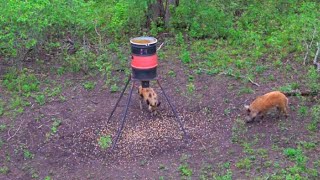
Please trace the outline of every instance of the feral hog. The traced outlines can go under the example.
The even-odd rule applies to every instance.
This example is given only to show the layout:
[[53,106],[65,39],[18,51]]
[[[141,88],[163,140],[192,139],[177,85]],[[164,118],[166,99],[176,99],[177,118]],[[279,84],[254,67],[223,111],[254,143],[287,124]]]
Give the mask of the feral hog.
[[274,91],[258,97],[249,105],[245,105],[245,108],[247,112],[247,119],[246,117],[247,122],[249,122],[253,121],[256,117],[261,116],[261,120],[267,112],[269,110],[275,107],[278,109],[280,115],[281,111],[287,118],[288,114],[288,99],[284,94],[279,91]]
[[139,86],[138,92],[140,96],[140,109],[142,109],[142,101],[145,101],[147,103],[149,111],[153,114],[151,115],[156,115],[157,113],[156,109],[157,109],[158,105],[159,107],[161,103],[158,100],[157,94],[156,93],[153,88],[142,88],[142,86]]

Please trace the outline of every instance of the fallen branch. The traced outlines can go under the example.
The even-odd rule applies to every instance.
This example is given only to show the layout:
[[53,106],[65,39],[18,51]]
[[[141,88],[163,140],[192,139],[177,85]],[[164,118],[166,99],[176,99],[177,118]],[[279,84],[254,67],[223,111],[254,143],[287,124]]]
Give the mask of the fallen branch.
[[16,136],[17,132],[20,130],[22,123],[23,125],[24,119],[20,124],[18,128],[12,136],[10,136],[10,129],[8,132],[9,138],[6,140],[8,141],[15,136]]
[[314,38],[316,33],[316,29],[315,28],[312,36],[312,39],[309,45],[306,43],[305,42],[307,50],[307,51],[305,55],[303,64],[306,65],[307,57],[308,59],[309,52],[313,43]]
[[95,31],[98,36],[99,36],[99,42],[101,46],[102,40],[101,34],[98,32],[97,25],[97,21],[94,21],[95,27]]
[[162,47],[164,45],[164,41],[157,49],[158,52]]
[[313,63],[316,67],[318,72],[320,72],[320,63],[318,62],[317,61],[320,51],[320,44],[318,41],[317,44],[317,50],[314,58]]
[[237,76],[231,73],[226,72],[222,72],[218,74],[221,75],[228,75],[234,77],[240,77],[246,79],[253,84],[259,87],[260,87],[260,85],[252,80],[251,79],[251,78],[244,76],[240,76],[242,75]]

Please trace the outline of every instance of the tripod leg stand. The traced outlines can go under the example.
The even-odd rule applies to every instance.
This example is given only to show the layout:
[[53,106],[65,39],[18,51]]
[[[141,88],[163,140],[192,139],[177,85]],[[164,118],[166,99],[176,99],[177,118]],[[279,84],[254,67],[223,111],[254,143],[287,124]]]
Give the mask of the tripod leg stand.
[[181,120],[177,114],[177,113],[170,101],[161,85],[158,79],[157,82],[166,99],[170,106],[175,116],[177,121],[179,124],[180,128],[183,132],[184,134],[184,138],[187,139],[187,134],[185,130],[181,121]]
[[130,74],[123,90],[120,95],[120,96],[117,101],[109,117],[107,121],[107,125],[111,119],[111,117],[112,117],[114,112],[116,109],[118,105],[118,104],[123,96],[124,93],[131,79],[131,75]]
[[[114,141],[112,145],[112,150],[115,148],[118,141],[120,137],[126,121],[126,118],[128,110],[131,100],[133,89],[134,89],[135,81],[131,79],[131,76],[129,76],[129,78],[125,85],[125,86],[118,99],[108,119],[107,124],[110,121],[122,97],[130,81],[132,80],[132,85],[131,89],[129,93],[129,97],[128,97],[125,109],[120,123],[121,123],[117,131],[117,133]],[[180,127],[184,134],[184,137],[187,141],[188,137],[187,134],[184,128],[181,120],[177,114],[176,110],[175,109],[171,103],[165,92],[160,83],[158,79],[157,82],[160,88],[173,112]]]
[[121,122],[120,126],[119,126],[115,140],[112,146],[112,151],[115,148],[116,144],[120,137],[121,133],[121,132],[123,129],[125,122],[128,109],[128,108],[130,104],[131,99],[133,90],[134,88],[134,84],[135,84],[133,80],[132,85],[129,96],[127,102],[123,116]]

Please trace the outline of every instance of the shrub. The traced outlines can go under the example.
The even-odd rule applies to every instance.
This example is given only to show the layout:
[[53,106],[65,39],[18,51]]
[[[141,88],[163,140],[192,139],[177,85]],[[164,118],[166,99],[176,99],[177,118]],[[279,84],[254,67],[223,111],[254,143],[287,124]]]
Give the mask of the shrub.
[[70,33],[76,33],[85,32],[93,22],[87,19],[94,16],[89,7],[94,2],[92,1],[85,2],[84,0],[58,1],[36,1],[38,0],[23,1],[9,0],[5,2],[2,0],[0,14],[1,14],[0,23],[1,28],[0,31],[0,53],[8,57],[15,57],[16,61],[18,62],[22,61],[25,57],[32,49],[37,50],[35,47],[39,47],[47,43],[64,34],[63,32],[74,31]]
[[180,5],[178,6],[173,14],[171,22],[171,26],[179,31],[187,30],[190,36],[196,38],[212,37],[213,38],[225,37],[228,36],[228,28],[231,28],[232,24],[232,20],[230,16],[227,16],[224,12],[220,10],[216,7],[211,5],[206,1],[199,1],[197,4],[192,1],[181,1]]

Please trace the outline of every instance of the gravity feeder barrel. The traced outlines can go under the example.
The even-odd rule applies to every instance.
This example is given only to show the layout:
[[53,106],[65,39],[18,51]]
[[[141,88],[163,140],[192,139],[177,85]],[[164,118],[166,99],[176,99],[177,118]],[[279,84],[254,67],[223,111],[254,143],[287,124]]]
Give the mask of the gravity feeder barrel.
[[152,37],[137,37],[130,40],[131,46],[132,59],[131,60],[132,74],[132,78],[135,79],[139,80],[142,82],[142,86],[147,87],[149,86],[149,81],[154,79],[158,76],[157,75],[158,57],[156,53],[156,47],[157,39]]

